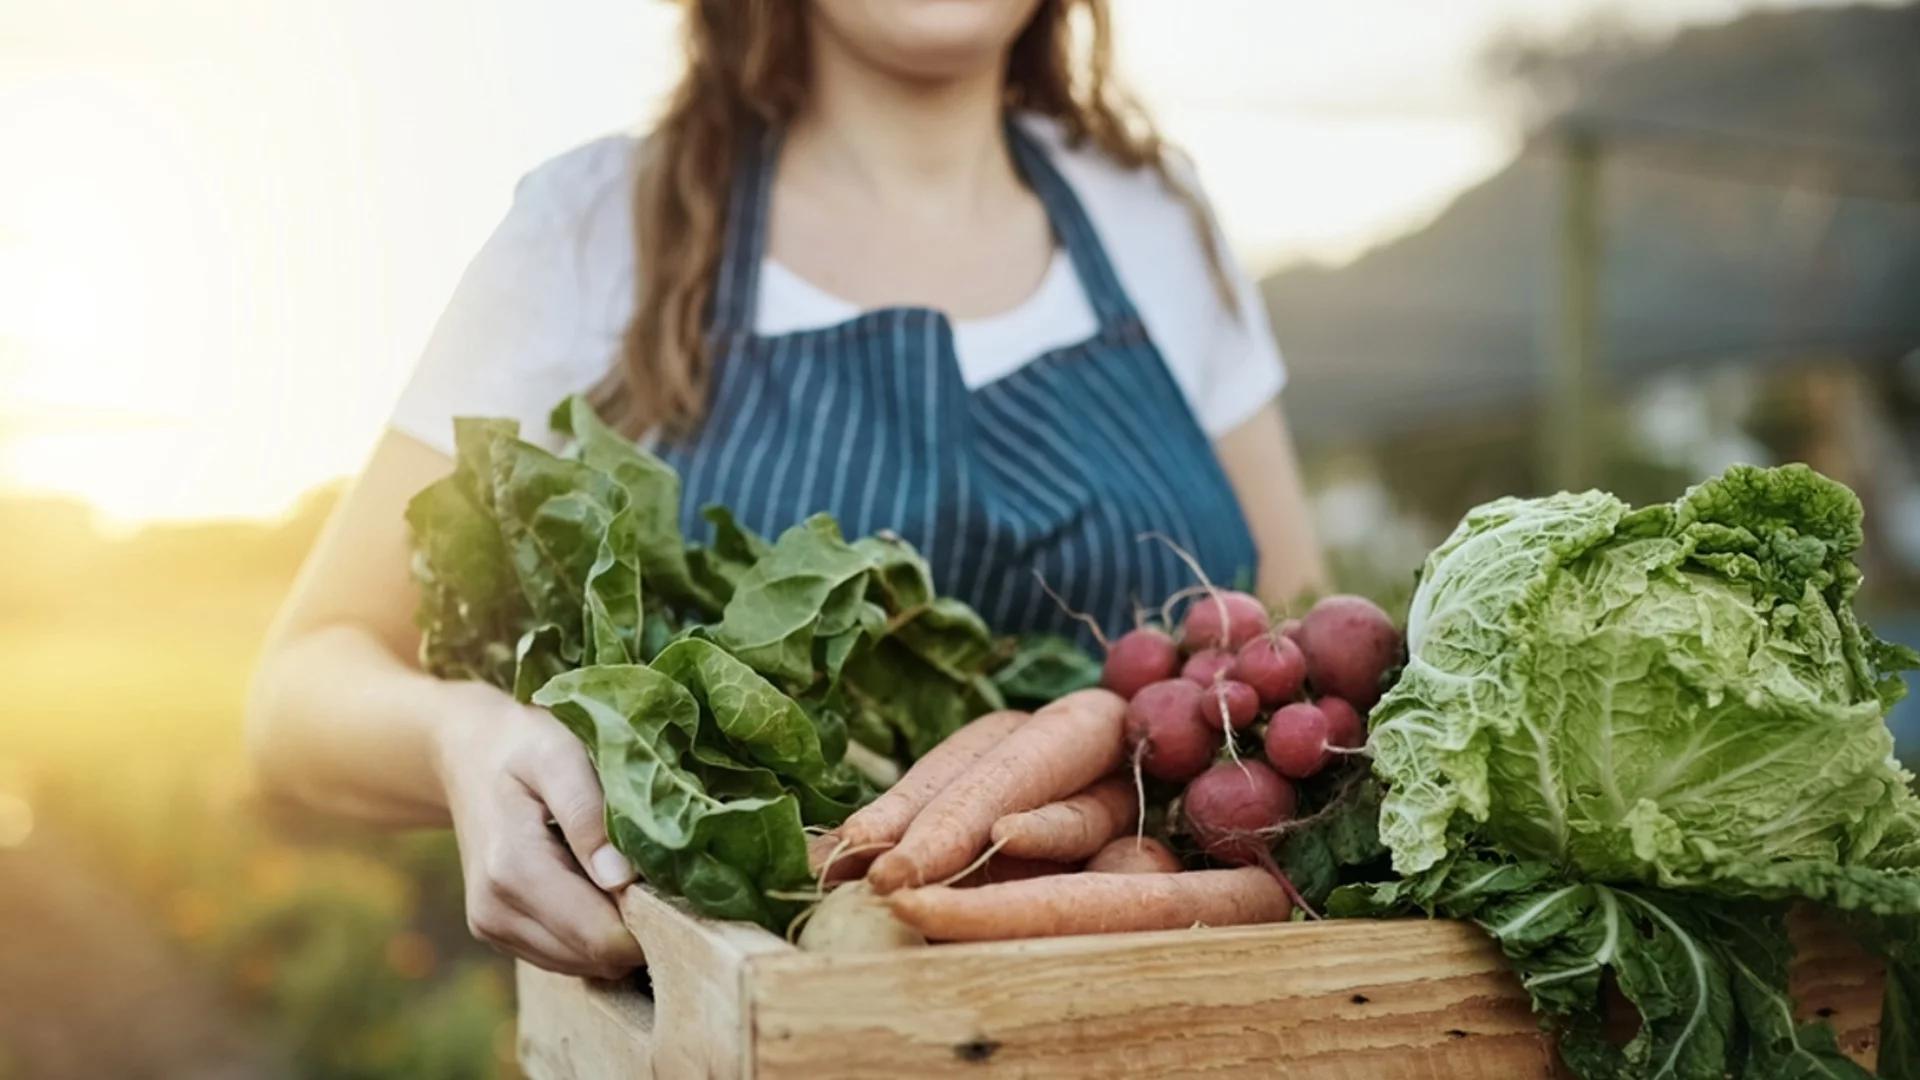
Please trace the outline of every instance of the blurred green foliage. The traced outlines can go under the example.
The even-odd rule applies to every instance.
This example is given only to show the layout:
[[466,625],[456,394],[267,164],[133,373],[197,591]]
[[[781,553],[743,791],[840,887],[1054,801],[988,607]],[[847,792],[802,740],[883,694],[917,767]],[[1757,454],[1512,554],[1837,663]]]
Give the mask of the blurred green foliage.
[[[85,517],[60,504],[0,502],[0,557],[19,573],[0,576],[0,684],[9,688],[9,722],[0,726],[0,792],[29,801],[35,833],[8,858],[30,860],[9,887],[54,888],[53,875],[89,875],[151,917],[138,931],[159,938],[196,981],[213,986],[211,999],[263,1046],[259,1060],[289,1062],[292,1074],[313,1080],[503,1080],[515,1077],[511,969],[507,960],[469,938],[462,910],[457,852],[447,831],[374,836],[261,804],[249,789],[241,751],[240,708],[258,643],[327,506],[321,498],[280,529],[234,525],[164,528],[116,544],[95,537]],[[2,986],[11,1013],[45,1004],[46,1016],[12,1016],[8,1023],[60,1025],[59,1000],[84,989]],[[52,976],[76,983],[115,976],[97,969],[77,942],[71,969]],[[0,1049],[0,1076],[35,1066]],[[72,1032],[69,1044],[82,1047],[102,1032]],[[35,935],[32,925],[6,927],[6,935]],[[20,972],[0,959],[0,983]],[[155,1075],[186,1075],[157,1064]]]

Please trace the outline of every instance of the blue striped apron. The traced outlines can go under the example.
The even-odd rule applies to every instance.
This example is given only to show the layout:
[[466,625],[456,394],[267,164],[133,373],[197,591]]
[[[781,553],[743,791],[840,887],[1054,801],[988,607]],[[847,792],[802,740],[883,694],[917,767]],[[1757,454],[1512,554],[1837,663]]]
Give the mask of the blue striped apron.
[[831,513],[849,538],[890,529],[915,546],[930,563],[937,588],[972,605],[997,633],[1057,632],[1089,645],[1091,635],[1044,592],[1035,572],[1074,610],[1092,615],[1109,634],[1132,627],[1136,603],[1152,608],[1197,579],[1154,532],[1179,543],[1217,584],[1251,583],[1257,553],[1242,511],[1210,444],[1124,290],[1078,198],[1031,135],[1009,122],[1007,132],[1015,164],[1046,210],[1098,318],[1098,331],[1085,341],[1045,353],[1004,377],[972,391],[963,383],[948,319],[937,310],[903,307],[872,310],[837,325],[768,337],[753,333],[757,279],[764,249],[778,138],[753,139],[737,172],[713,307],[714,375],[707,419],[695,433],[657,449],[684,477],[683,527],[689,537],[712,537],[700,507],[724,503],[742,524],[770,537],[820,511]]

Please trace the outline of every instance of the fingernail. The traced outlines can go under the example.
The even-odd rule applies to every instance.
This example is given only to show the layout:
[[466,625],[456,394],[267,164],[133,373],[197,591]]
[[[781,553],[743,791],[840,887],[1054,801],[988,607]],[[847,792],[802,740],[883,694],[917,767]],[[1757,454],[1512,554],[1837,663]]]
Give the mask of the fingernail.
[[606,844],[596,851],[589,860],[589,870],[596,883],[605,889],[614,889],[626,885],[634,879],[634,871],[628,859],[611,844]]

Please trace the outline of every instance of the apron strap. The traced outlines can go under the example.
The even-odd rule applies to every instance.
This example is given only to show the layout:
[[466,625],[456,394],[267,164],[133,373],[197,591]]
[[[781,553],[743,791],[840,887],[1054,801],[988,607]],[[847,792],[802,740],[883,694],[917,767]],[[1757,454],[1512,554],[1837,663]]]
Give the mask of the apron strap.
[[771,190],[778,155],[779,135],[772,126],[746,133],[738,150],[725,224],[725,233],[711,309],[710,333],[717,341],[752,333],[760,267],[765,249]]
[[1139,319],[1078,196],[1034,137],[1010,114],[1006,121],[1007,138],[1016,165],[1042,203],[1055,232],[1066,249],[1104,331],[1112,331],[1138,325]]
[[[709,326],[716,340],[751,334],[780,139],[778,131],[770,126],[743,137],[729,198],[724,241]],[[1103,330],[1112,331],[1138,325],[1139,319],[1078,196],[1036,140],[1010,114],[1004,126],[1015,165],[1041,201],[1055,233],[1067,251]]]

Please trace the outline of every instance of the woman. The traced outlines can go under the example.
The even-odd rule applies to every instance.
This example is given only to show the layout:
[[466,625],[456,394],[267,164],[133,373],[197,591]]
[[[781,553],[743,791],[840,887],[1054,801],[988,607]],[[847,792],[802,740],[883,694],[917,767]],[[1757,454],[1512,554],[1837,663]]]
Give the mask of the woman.
[[[418,671],[403,503],[447,471],[454,415],[518,416],[528,438],[546,438],[545,414],[561,397],[591,388],[602,415],[655,446],[683,474],[689,534],[702,504],[723,501],[764,534],[825,510],[855,535],[891,527],[927,554],[942,590],[971,602],[1000,631],[1066,626],[1034,572],[1110,627],[1127,622],[1132,600],[1162,597],[1193,579],[1167,546],[1140,540],[1152,531],[1174,538],[1219,580],[1247,579],[1276,603],[1318,586],[1321,573],[1276,399],[1283,373],[1250,283],[1230,262],[1192,184],[1110,86],[1106,10],[1101,0],[703,0],[685,7],[688,70],[662,121],[644,141],[605,138],[550,161],[523,180],[508,215],[470,266],[370,463],[317,546],[265,655],[248,724],[254,754],[267,785],[322,810],[385,824],[453,825],[462,854],[470,928],[483,941],[553,971],[613,977],[643,962],[608,893],[634,877],[603,831],[601,794],[582,748],[555,720],[483,685],[438,682]],[[1068,25],[1085,14],[1090,47],[1074,52]]]

